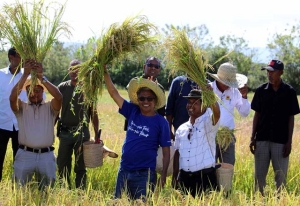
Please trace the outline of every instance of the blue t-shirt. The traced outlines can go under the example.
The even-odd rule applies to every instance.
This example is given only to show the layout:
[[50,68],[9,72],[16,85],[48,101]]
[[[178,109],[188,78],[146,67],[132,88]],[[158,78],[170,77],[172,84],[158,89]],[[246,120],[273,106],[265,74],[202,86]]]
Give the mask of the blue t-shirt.
[[151,171],[155,171],[156,165],[156,160],[158,148],[159,146],[164,147],[171,146],[170,133],[168,123],[165,118],[158,114],[151,116],[146,116],[142,115],[140,110],[138,106],[131,103],[125,100],[123,104],[121,109],[119,109],[119,113],[123,115],[128,121],[126,136],[122,149],[121,168],[132,171],[137,170],[146,169],[150,169]]
[[172,115],[173,119],[172,123],[174,127],[175,131],[182,124],[188,121],[189,120],[189,116],[187,111],[186,108],[187,103],[187,99],[182,96],[188,96],[189,92],[193,89],[197,89],[197,84],[193,81],[185,76],[182,75],[177,77],[172,81],[167,101],[166,108],[166,115]]

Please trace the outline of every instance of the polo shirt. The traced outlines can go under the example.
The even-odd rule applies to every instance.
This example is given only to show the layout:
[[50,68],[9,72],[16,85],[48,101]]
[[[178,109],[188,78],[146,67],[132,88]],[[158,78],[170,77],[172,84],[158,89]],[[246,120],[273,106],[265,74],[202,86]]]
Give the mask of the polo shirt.
[[[214,126],[212,120],[212,111],[209,107],[205,113],[196,119],[193,126],[189,121],[181,125],[176,131],[175,136],[174,149],[179,151],[179,169],[182,169],[187,172],[195,172],[207,168],[215,167],[216,144],[215,137],[219,127],[219,120]],[[190,139],[187,138],[190,133]]]
[[246,117],[250,113],[251,105],[250,107],[250,102],[246,99],[242,98],[242,96],[238,89],[229,87],[228,89],[223,92],[220,91],[217,86],[216,81],[214,81],[210,83],[212,87],[215,94],[219,97],[221,101],[220,106],[220,115],[221,113],[220,120],[220,126],[224,127],[228,127],[229,129],[233,129],[235,128],[234,115],[234,109],[236,108],[239,113],[241,117]]
[[[23,74],[23,69],[18,73],[14,76],[15,75],[10,72],[9,67],[5,67],[7,68],[0,69],[0,80],[1,84],[0,89],[0,129],[11,131],[13,131],[13,127],[17,130],[19,129],[16,117],[12,110],[11,110],[9,98],[11,93],[12,88],[18,83],[20,79]],[[27,100],[27,96],[26,92],[22,90],[20,94],[19,95],[19,99],[26,102]]]
[[189,92],[193,89],[197,89],[197,84],[186,76],[182,75],[177,77],[172,81],[169,92],[167,100],[166,109],[166,116],[171,115],[173,116],[173,120],[172,123],[175,130],[182,124],[189,120],[189,116],[186,108],[187,104],[187,99],[182,96],[188,96]]
[[252,109],[260,114],[260,117],[258,121],[256,136],[256,141],[272,141],[270,142],[285,144],[288,140],[288,129],[289,117],[295,115],[299,113],[299,106],[296,93],[292,86],[289,85],[282,81],[277,91],[274,91],[272,87],[269,83],[261,84],[256,90],[253,99],[251,103],[251,109]]
[[59,112],[53,109],[50,101],[45,103],[44,101],[38,105],[30,103],[21,102],[22,106],[19,110],[15,112],[18,121],[19,127],[19,132],[18,136],[19,144],[22,145],[33,148],[44,148],[53,145],[54,141],[54,126],[55,120]]

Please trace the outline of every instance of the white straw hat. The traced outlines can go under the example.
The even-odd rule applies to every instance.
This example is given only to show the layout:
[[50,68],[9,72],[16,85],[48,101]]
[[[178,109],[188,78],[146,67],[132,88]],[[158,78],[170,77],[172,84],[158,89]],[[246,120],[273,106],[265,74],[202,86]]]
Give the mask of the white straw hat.
[[138,99],[137,92],[140,88],[144,87],[148,88],[154,92],[157,98],[157,102],[155,106],[155,109],[158,109],[163,107],[166,103],[166,98],[163,90],[161,89],[160,84],[147,79],[141,78],[132,78],[128,85],[128,93],[130,101],[135,104],[138,105]]
[[[22,89],[26,91],[26,87],[32,84],[32,82],[31,75],[29,76],[28,77],[25,82]],[[47,91],[47,89],[41,82],[37,77],[37,80],[36,85],[41,86],[43,89],[45,93]]]
[[235,88],[240,88],[244,86],[247,83],[248,79],[245,75],[237,73],[237,71],[236,67],[232,65],[233,64],[226,62],[228,63],[225,63],[221,64],[218,70],[217,74],[214,74],[207,72],[211,77],[220,82],[230,87]]

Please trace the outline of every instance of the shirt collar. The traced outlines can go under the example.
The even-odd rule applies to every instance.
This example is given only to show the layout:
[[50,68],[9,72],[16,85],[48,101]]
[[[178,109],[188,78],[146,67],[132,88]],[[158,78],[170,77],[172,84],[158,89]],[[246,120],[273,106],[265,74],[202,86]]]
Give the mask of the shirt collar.
[[[37,104],[39,105],[41,105],[45,104],[44,98],[41,103]],[[28,104],[31,105],[37,105],[33,103],[28,100]]]

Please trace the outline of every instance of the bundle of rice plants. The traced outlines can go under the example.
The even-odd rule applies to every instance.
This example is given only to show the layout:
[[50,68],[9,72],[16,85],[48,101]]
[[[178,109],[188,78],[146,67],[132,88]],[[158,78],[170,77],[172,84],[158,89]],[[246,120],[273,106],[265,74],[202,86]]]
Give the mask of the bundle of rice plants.
[[[4,4],[0,16],[0,21],[2,36],[7,39],[20,55],[22,60],[32,59],[38,62],[42,63],[47,53],[51,48],[53,44],[61,34],[65,33],[67,36],[71,34],[67,23],[61,21],[65,8],[65,4],[61,4],[56,2],[52,2],[48,4],[45,4],[44,0],[29,2],[20,2],[17,0],[12,4]],[[37,77],[35,72],[31,72],[33,83],[31,89],[35,84]]]
[[85,96],[84,103],[88,105],[94,105],[98,100],[98,96],[102,94],[103,86],[104,78],[103,80],[104,68],[107,65],[112,65],[115,60],[119,59],[130,52],[136,53],[140,52],[147,43],[153,43],[158,39],[151,33],[157,30],[154,24],[149,22],[146,16],[140,15],[130,17],[126,18],[123,24],[115,23],[110,26],[107,31],[102,33],[102,35],[98,38],[96,50],[93,56],[88,60],[79,65],[78,78],[80,90]]
[[233,139],[234,137],[234,130],[232,129],[227,128],[229,127],[219,127],[218,131],[216,135],[216,143],[219,145],[220,149],[226,150],[230,144],[230,143],[234,141]]
[[202,106],[206,107],[215,104],[218,98],[217,97],[212,90],[208,89],[207,86],[208,82],[206,78],[206,72],[209,68],[213,70],[213,67],[208,62],[207,58],[205,58],[205,53],[199,48],[193,45],[189,39],[185,31],[181,30],[173,29],[172,33],[166,41],[166,46],[169,52],[167,57],[173,72],[182,71],[187,74],[189,78],[190,78],[201,88],[202,92]]

